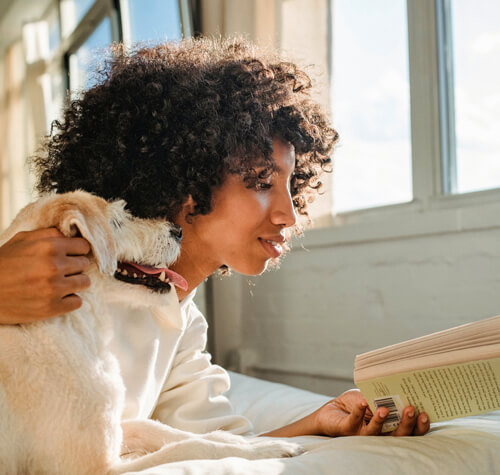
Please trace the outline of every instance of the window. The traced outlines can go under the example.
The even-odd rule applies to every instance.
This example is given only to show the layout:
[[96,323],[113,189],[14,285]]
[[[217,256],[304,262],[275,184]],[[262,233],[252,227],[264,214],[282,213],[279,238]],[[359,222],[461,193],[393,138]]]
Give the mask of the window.
[[[93,75],[99,55],[112,41],[122,41],[127,44],[143,40],[147,43],[178,39],[191,34],[191,20],[188,0],[60,0],[61,24],[61,36],[66,39],[66,65],[69,89],[75,94],[92,86],[97,77]],[[54,31],[51,42],[56,44]]]
[[78,48],[76,52],[70,55],[69,62],[69,83],[71,92],[90,88],[94,83],[94,78],[92,73],[95,69],[96,59],[95,55],[99,50],[104,48],[111,43],[112,39],[111,24],[109,17],[105,17],[83,44]]
[[[23,164],[26,158],[36,152],[40,137],[50,133],[52,121],[61,118],[68,89],[73,89],[72,94],[92,85],[92,73],[97,59],[93,53],[97,49],[104,48],[112,41],[128,41],[123,32],[131,26],[135,40],[156,40],[174,39],[191,35],[191,10],[198,11],[196,0],[16,0],[0,0],[0,21],[2,28],[0,39],[0,68],[5,84],[0,84],[2,138],[0,150],[0,167],[5,172],[0,178],[0,227],[8,224],[22,206],[28,202],[33,185]],[[126,22],[131,18],[125,16],[129,2],[133,10],[132,25]]]
[[148,0],[146,9],[144,0],[127,0],[122,8],[128,9],[127,15],[129,19],[130,37],[130,42],[145,41],[156,42],[168,40],[176,40],[182,38],[182,27],[180,5],[178,0]]
[[451,41],[454,90],[447,93],[454,95],[455,141],[456,183],[450,191],[460,193],[500,187],[500,117],[498,112],[500,108],[500,31],[498,27],[500,19],[500,3],[495,0],[476,0],[473,5],[467,0],[445,1],[445,13],[451,26]]
[[61,0],[60,5],[61,15],[63,19],[62,26],[62,36],[66,37],[70,35],[81,21],[95,2],[95,0]]
[[333,76],[332,107],[334,124],[340,135],[340,143],[335,156],[333,180],[333,195],[335,210],[339,212],[408,201],[412,200],[410,128],[410,106],[408,68],[408,49],[405,0],[334,0],[333,5]]
[[[472,204],[492,196],[487,190],[500,187],[500,119],[497,112],[500,104],[500,68],[498,59],[500,51],[500,34],[497,27],[500,16],[500,4],[494,0],[480,0],[473,5],[466,0],[430,0],[425,2],[404,0],[331,0],[332,62],[332,107],[334,123],[340,134],[341,140],[335,156],[333,193],[335,211],[344,215],[343,224],[350,220],[345,212],[360,210],[365,214],[397,212],[384,207],[371,211],[367,209],[383,205],[408,203],[420,209],[431,209],[450,206],[451,200],[462,205],[468,200]],[[481,194],[467,195],[478,190]]]
[[52,5],[47,14],[45,20],[47,24],[48,32],[49,50],[52,55],[56,51],[60,44],[60,40],[61,34],[58,11],[56,5]]

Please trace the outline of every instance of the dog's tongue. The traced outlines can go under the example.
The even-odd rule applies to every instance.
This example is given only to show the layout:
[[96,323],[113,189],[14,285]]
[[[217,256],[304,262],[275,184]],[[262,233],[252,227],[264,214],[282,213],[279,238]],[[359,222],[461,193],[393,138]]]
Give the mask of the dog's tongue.
[[166,277],[176,286],[180,288],[181,290],[186,291],[188,290],[188,284],[186,280],[179,274],[167,268],[159,268],[127,262],[127,264],[132,266],[139,270],[145,274],[150,275],[157,275],[163,272],[165,272]]

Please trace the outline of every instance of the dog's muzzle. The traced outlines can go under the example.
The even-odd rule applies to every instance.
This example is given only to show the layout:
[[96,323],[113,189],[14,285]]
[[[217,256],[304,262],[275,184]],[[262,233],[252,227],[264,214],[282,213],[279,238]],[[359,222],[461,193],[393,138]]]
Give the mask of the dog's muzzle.
[[185,279],[179,274],[167,268],[157,268],[150,266],[127,262],[118,262],[117,268],[114,277],[119,280],[134,285],[142,285],[156,292],[163,293],[169,292],[172,284],[185,291],[188,291],[188,285]]

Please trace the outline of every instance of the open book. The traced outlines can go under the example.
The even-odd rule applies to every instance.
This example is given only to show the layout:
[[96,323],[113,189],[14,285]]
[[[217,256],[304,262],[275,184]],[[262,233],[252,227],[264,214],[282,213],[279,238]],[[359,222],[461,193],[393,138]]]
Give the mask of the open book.
[[383,428],[383,432],[395,429],[399,423],[403,408],[408,405],[413,405],[418,412],[426,412],[431,422],[435,422],[487,412],[500,409],[500,315],[446,330],[362,354],[356,357],[354,368],[354,381],[368,402],[372,411],[381,406],[387,407],[390,411]]

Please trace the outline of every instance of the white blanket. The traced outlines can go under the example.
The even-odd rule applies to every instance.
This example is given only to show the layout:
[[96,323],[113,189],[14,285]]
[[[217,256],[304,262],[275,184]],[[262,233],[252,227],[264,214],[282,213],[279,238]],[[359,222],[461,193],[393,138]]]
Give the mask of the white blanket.
[[[346,437],[342,438],[310,437],[294,438],[308,450],[305,454],[293,458],[250,461],[235,457],[218,460],[199,460],[171,463],[140,472],[142,474],[216,475],[251,474],[274,475],[283,474],[324,475],[347,474],[462,474],[500,474],[500,411],[491,413],[432,425],[430,433],[422,437]],[[253,422],[257,434],[287,424],[308,414],[331,398],[283,385],[231,373],[232,387],[228,395],[237,413],[243,414]]]

